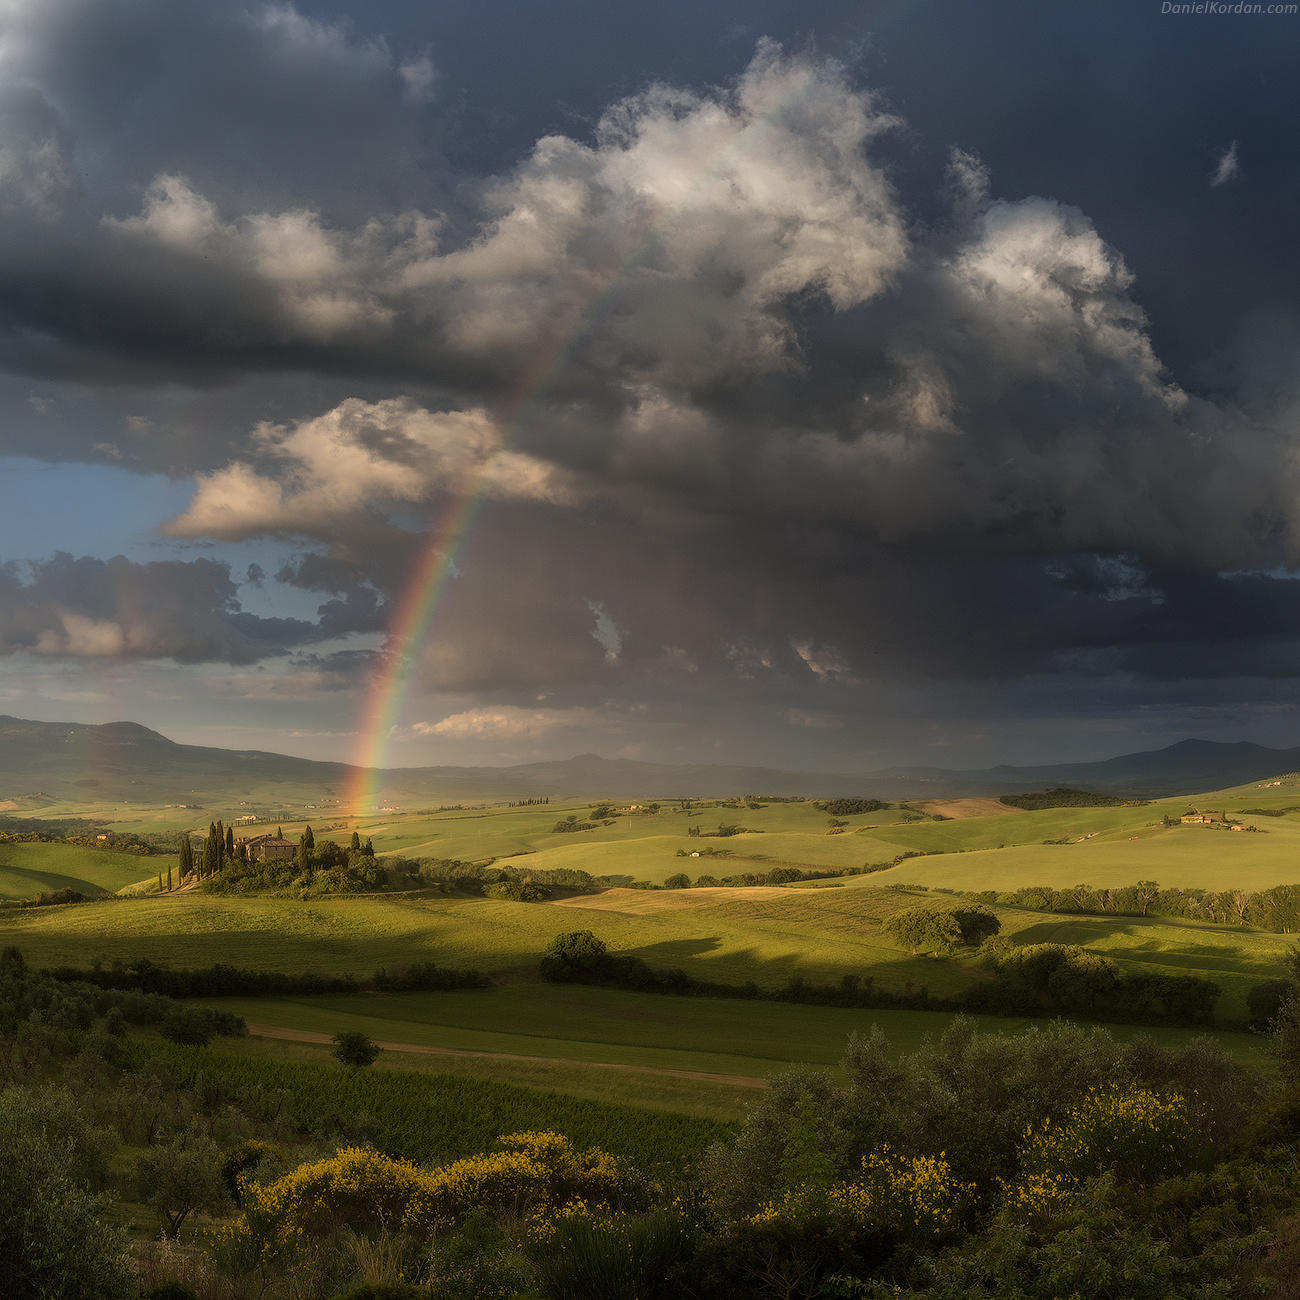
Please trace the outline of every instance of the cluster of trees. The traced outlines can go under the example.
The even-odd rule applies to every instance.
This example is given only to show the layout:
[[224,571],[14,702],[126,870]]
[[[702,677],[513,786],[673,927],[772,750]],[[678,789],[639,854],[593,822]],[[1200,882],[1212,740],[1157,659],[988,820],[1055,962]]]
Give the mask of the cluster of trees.
[[915,907],[891,914],[883,923],[884,931],[912,951],[946,955],[963,946],[977,948],[986,940],[998,934],[1002,925],[995,913],[980,904],[942,909]]
[[[900,853],[891,861],[849,867],[805,866],[780,861],[767,870],[735,873],[720,878],[710,873],[698,875],[693,882],[683,872],[673,875],[661,885],[643,881],[632,881],[631,887],[640,889],[773,886],[789,884],[807,880],[830,879],[870,874],[888,869],[912,858],[925,856],[943,850],[909,850]],[[707,846],[697,851],[700,857],[734,858],[738,856],[728,849]],[[696,856],[683,849],[678,849],[677,857]],[[740,860],[762,861],[748,858],[739,854]]]
[[875,798],[857,797],[843,797],[812,802],[813,806],[832,816],[838,817],[867,814],[886,809],[890,806],[887,802]]
[[[204,844],[204,868],[200,874],[207,892],[230,894],[293,890],[301,897],[367,892],[383,888],[391,882],[410,884],[415,872],[415,863],[391,861],[381,865],[374,853],[373,842],[354,831],[346,848],[329,838],[318,842],[311,826],[304,827],[293,860],[267,858],[251,861],[244,844],[234,845],[228,829],[225,833],[228,848],[222,851],[222,828],[218,821]],[[209,872],[206,868],[210,853],[217,866]],[[277,828],[277,838],[284,838]]]
[[165,852],[155,838],[149,839],[129,831],[114,831],[82,818],[0,818],[0,844],[76,844],[88,849],[109,849],[117,853],[136,853],[146,858],[148,854]]
[[1197,1025],[1212,1022],[1219,987],[1196,976],[1122,974],[1113,961],[1072,946],[1046,944],[1017,948],[991,933],[998,918],[980,908],[965,908],[958,923],[950,912],[929,914],[952,920],[959,933],[963,927],[993,977],[980,980],[952,997],[932,994],[928,988],[881,989],[870,976],[847,975],[836,985],[820,985],[795,975],[783,987],[762,989],[753,981],[738,985],[698,979],[680,968],[653,967],[638,957],[613,952],[589,929],[557,935],[542,953],[538,974],[549,982],[600,985],[683,996],[709,996],[881,1009],[946,1010],[1032,1017],[1067,1013],[1117,1023]]
[[1031,811],[1070,807],[1146,806],[1148,801],[1065,787],[1057,787],[1045,790],[1000,796],[1000,802],[1009,806]]
[[1049,886],[1034,886],[1002,891],[976,891],[967,896],[978,902],[1021,907],[1041,911],[1084,914],[1181,917],[1223,924],[1239,924],[1283,934],[1300,932],[1300,885],[1282,885],[1257,891],[1235,888],[1218,891],[1161,887],[1156,881],[1145,880],[1117,888],[1095,888],[1084,884],[1060,889]]
[[568,893],[583,893],[628,881],[627,877],[594,876],[578,868],[518,868],[491,860],[483,862],[468,862],[457,859],[421,859],[418,865],[418,875],[422,882],[445,892],[494,897],[527,902],[543,901],[561,891]]
[[1074,945],[1051,944],[1017,945],[996,937],[982,947],[979,959],[1000,978],[994,983],[973,988],[968,1004],[973,1009],[985,1009],[1007,1014],[1023,1009],[1044,1009],[1097,1019],[1145,1023],[1207,1024],[1212,1022],[1220,986],[1201,977],[1142,972],[1124,972],[1114,960]]
[[433,991],[490,987],[491,979],[479,971],[446,968],[430,961],[393,969],[381,968],[369,977],[245,969],[219,963],[206,968],[182,969],[167,967],[142,957],[129,963],[118,960],[107,966],[100,964],[87,968],[67,966],[53,968],[48,975],[67,984],[84,984],[107,990],[130,990],[173,998],[250,997],[274,997],[355,993],[360,992]]
[[578,814],[568,814],[567,816],[557,821],[552,828],[553,833],[568,833],[584,831],[594,829],[601,823],[590,819],[579,819]]

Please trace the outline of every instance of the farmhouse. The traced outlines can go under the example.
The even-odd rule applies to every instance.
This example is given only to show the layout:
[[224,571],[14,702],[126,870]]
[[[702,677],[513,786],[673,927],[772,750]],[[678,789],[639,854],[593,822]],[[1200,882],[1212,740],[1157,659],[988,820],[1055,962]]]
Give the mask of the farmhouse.
[[1184,824],[1226,825],[1230,822],[1222,810],[1194,810],[1182,815],[1180,821]]
[[249,859],[253,861],[276,860],[293,860],[297,851],[297,844],[291,841],[277,838],[273,835],[266,834],[253,837],[240,839],[238,843],[246,847]]

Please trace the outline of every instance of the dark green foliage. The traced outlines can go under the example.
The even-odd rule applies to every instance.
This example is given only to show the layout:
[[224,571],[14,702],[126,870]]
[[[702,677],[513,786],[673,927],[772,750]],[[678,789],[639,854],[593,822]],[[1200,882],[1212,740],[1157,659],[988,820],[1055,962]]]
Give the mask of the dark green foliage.
[[686,889],[691,887],[691,881],[689,876],[685,873],[675,873],[667,878],[664,882],[664,888],[672,890]]
[[513,1251],[500,1227],[483,1211],[470,1211],[457,1225],[455,1231],[442,1234],[431,1249],[427,1283],[430,1300],[522,1300],[529,1292],[529,1272],[525,1261]]
[[1069,807],[1140,806],[1147,801],[1136,801],[1117,796],[1064,787],[1059,787],[1040,791],[1000,796],[1000,801],[1009,806],[1031,811]]
[[166,1017],[160,1027],[162,1034],[174,1043],[196,1046],[206,1046],[213,1036],[214,1032],[210,1017],[201,1010],[188,1008],[178,1008]]
[[1280,1012],[1283,1002],[1293,993],[1294,987],[1293,982],[1282,979],[1271,979],[1254,984],[1247,993],[1247,1005],[1250,1025],[1254,1029],[1263,1031],[1270,1028]]
[[199,1300],[198,1294],[192,1287],[175,1280],[162,1283],[143,1293],[142,1300]]
[[803,872],[796,868],[786,867],[774,867],[766,874],[766,883],[771,886],[778,886],[794,882],[803,878]]
[[581,982],[587,978],[595,978],[606,969],[608,958],[608,946],[589,929],[557,935],[544,950],[541,967],[542,977],[555,982]]
[[141,1202],[153,1206],[157,1211],[168,1233],[175,1237],[186,1220],[193,1211],[215,1209],[225,1204],[226,1194],[220,1151],[212,1139],[202,1132],[191,1129],[151,1146],[141,1155],[137,1164],[137,1194]]
[[[290,974],[284,972],[250,970],[219,964],[197,970],[173,969],[142,959],[129,965],[119,964],[89,970],[71,967],[58,967],[49,974],[62,981],[90,983],[104,989],[137,990],[175,998],[321,995],[365,991],[434,991],[491,987],[491,979],[479,971],[447,969],[430,962],[390,970],[380,969],[367,979],[348,975]],[[239,1032],[237,1026],[217,1019],[215,1025],[228,1024],[218,1032]]]
[[938,911],[922,907],[916,907],[897,912],[886,918],[882,925],[883,930],[915,953],[919,951],[945,955],[963,943],[963,933],[952,911]]
[[952,909],[951,914],[959,927],[963,944],[970,947],[977,947],[987,939],[1000,933],[1001,924],[996,914],[982,905],[976,904]]
[[1016,946],[998,938],[985,943],[981,956],[1002,978],[996,986],[978,986],[967,993],[970,1009],[1003,1010],[1018,1005],[1017,991],[1044,1006],[1071,1013],[1138,1021],[1162,1021],[1187,1024],[1210,1023],[1220,990],[1217,984],[1199,977],[1140,972],[1122,973],[1115,961],[1073,945],[1043,944]]
[[240,1143],[224,1153],[221,1160],[219,1173],[228,1195],[235,1206],[242,1202],[241,1179],[252,1175],[266,1158],[275,1153],[276,1148],[266,1141],[252,1138]]
[[334,1300],[427,1300],[430,1294],[427,1289],[409,1283],[367,1283],[337,1295]]
[[331,1038],[334,1045],[333,1055],[340,1063],[357,1068],[370,1066],[378,1057],[382,1049],[361,1031],[347,1030],[335,1033]]
[[886,802],[874,798],[852,797],[843,797],[814,802],[813,806],[835,817],[861,815],[885,809],[889,806]]
[[240,1035],[247,1031],[243,1020],[229,1013],[197,1008],[180,1008],[174,999],[154,993],[101,987],[79,978],[67,978],[68,973],[34,972],[28,969],[18,949],[8,947],[0,956],[0,1036],[13,1035],[25,1021],[39,1020],[49,1033],[56,1035],[61,1049],[73,1050],[77,1037],[92,1028],[96,1020],[117,1011],[120,1023],[160,1025],[181,1010],[205,1023],[212,1034]]
[[1141,1035],[1124,1044],[1104,1030],[1057,1022],[1013,1036],[979,1034],[971,1020],[959,1018],[940,1036],[905,1056],[896,1054],[879,1028],[851,1040],[842,1065],[844,1084],[828,1072],[802,1067],[775,1078],[769,1091],[752,1108],[734,1148],[712,1154],[709,1167],[716,1196],[729,1213],[749,1213],[788,1187],[790,1135],[801,1126],[812,1125],[816,1149],[831,1159],[835,1177],[851,1176],[864,1156],[885,1144],[914,1155],[946,1156],[957,1178],[985,1190],[1016,1171],[1017,1154],[1027,1128],[1058,1117],[1093,1089],[1117,1082],[1182,1093],[1193,1107],[1207,1141],[1226,1149],[1245,1129],[1262,1092],[1262,1081],[1204,1038],[1182,1048],[1163,1048]]
[[672,1275],[675,1263],[690,1255],[697,1233],[693,1224],[674,1210],[661,1210],[595,1223],[588,1219],[560,1220],[552,1237],[531,1245],[528,1253],[539,1275],[543,1294],[551,1300],[654,1300],[658,1297],[677,1297],[683,1294]]
[[504,879],[487,887],[485,892],[492,897],[527,903],[545,901],[551,897],[552,890],[545,884],[531,879]]
[[104,1221],[104,1203],[89,1191],[89,1181],[78,1165],[78,1138],[62,1125],[52,1126],[42,1112],[39,1099],[15,1088],[0,1093],[0,1153],[4,1161],[4,1175],[0,1179],[0,1294],[7,1300],[129,1300],[137,1294],[122,1232]]

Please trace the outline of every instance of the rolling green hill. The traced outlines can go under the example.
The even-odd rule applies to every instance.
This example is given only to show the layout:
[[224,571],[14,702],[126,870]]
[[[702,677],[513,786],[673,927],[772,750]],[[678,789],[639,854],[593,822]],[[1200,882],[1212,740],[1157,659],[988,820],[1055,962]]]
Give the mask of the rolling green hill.
[[0,843],[0,899],[30,898],[43,891],[71,889],[89,896],[115,892],[155,875],[160,859],[60,843]]

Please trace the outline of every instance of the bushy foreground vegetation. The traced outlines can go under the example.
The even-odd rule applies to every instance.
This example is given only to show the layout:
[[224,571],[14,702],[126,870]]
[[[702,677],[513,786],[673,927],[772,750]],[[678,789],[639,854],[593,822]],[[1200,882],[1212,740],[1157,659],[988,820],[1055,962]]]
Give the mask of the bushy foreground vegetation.
[[[1227,1297],[1291,1293],[1291,1224],[1299,1213],[1300,981],[1290,974],[1277,1019],[1280,1077],[1237,1064],[1207,1038],[1169,1049],[1139,1035],[1122,1044],[1104,1030],[1054,1022],[1015,1036],[981,1034],[963,1019],[910,1054],[896,1055],[878,1029],[851,1039],[839,1072],[799,1067],[778,1077],[739,1129],[472,1081],[263,1060],[131,1035],[124,1009],[168,998],[51,979],[7,952],[0,968],[6,1017],[0,1025],[0,1292],[14,1300],[417,1298],[428,1300],[979,1300],[983,1297]],[[127,1240],[111,1202],[150,1224],[148,1239]]]

